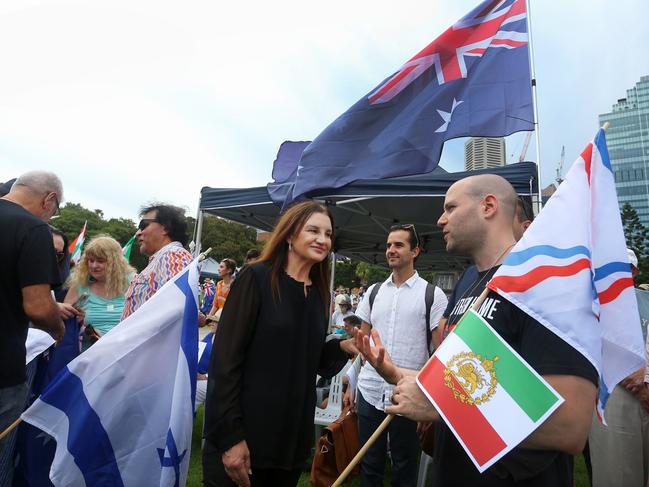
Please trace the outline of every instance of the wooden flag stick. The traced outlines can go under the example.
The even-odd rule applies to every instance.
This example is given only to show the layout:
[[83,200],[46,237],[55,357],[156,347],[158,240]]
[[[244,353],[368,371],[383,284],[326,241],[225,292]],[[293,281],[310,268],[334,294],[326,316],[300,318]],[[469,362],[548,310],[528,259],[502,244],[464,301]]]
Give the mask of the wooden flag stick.
[[200,254],[199,253],[198,260],[200,262],[202,262],[212,250],[212,247],[210,247]]
[[[332,487],[339,487],[342,483],[356,466],[372,444],[375,442],[385,429],[393,418],[395,416],[389,413],[383,421],[359,451],[349,464],[332,485]],[[489,292],[489,288],[485,287],[485,288],[471,308],[477,311],[484,301]]]
[[339,487],[359,462],[367,451],[378,438],[389,424],[394,417],[394,414],[388,414],[383,421],[359,451],[349,464],[332,485],[332,487]]
[[22,422],[22,419],[19,417],[10,425],[3,431],[0,434],[0,440],[4,438],[6,436]]

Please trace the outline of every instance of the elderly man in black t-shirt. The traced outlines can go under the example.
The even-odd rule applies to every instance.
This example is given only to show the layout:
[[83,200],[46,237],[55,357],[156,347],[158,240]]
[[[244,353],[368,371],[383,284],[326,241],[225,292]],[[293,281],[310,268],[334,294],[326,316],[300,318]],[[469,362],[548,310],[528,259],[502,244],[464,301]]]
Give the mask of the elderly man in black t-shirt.
[[[544,423],[521,444],[484,472],[480,474],[448,427],[414,381],[416,371],[400,369],[393,364],[383,348],[379,336],[372,332],[376,347],[371,347],[367,337],[357,334],[357,343],[367,358],[389,382],[397,383],[392,400],[395,405],[386,412],[403,415],[414,420],[435,422],[435,452],[433,460],[433,485],[438,487],[457,486],[572,486],[572,454],[581,453],[587,437],[596,396],[597,372],[588,360],[545,327],[497,294],[490,292],[490,305],[481,307],[484,317],[513,348],[562,395],[565,401]],[[446,194],[443,215],[438,220],[448,252],[471,257],[478,271],[457,284],[461,291],[458,295],[446,326],[453,328],[466,310],[477,298],[515,243],[512,225],[516,204],[516,192],[505,179],[493,174],[467,177],[455,183]]]
[[[59,310],[51,293],[52,287],[61,283],[51,232],[46,222],[57,212],[62,196],[62,186],[58,177],[51,173],[35,171],[20,176],[13,185],[9,193],[0,199],[0,258],[3,268],[0,277],[0,431],[4,431],[20,414],[25,405],[27,391],[25,366],[26,356],[25,342],[29,323],[49,333],[57,340],[63,336],[65,329]],[[0,452],[3,447],[0,439]]]

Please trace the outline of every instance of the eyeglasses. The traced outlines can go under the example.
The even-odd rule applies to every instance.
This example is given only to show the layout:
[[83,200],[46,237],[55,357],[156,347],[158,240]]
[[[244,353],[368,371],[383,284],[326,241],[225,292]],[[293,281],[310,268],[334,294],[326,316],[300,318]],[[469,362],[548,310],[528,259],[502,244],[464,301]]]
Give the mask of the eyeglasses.
[[60,211],[60,202],[59,200],[56,192],[52,192],[48,194],[54,195],[53,196],[55,205],[55,211],[52,216],[56,216],[59,215]]
[[420,243],[416,229],[414,225],[415,224],[397,224],[390,227],[390,232],[401,230],[403,230],[413,234],[415,239],[415,246],[412,248],[416,247],[420,247]]
[[60,263],[64,261],[66,255],[64,251],[60,252],[56,252],[57,261]]
[[138,227],[139,232],[140,231],[144,231],[151,223],[157,222],[158,221],[154,218],[152,219],[144,219],[140,220]]
[[533,221],[534,219],[534,214],[530,204],[524,199],[522,197],[518,197],[518,203],[521,207],[526,220]]

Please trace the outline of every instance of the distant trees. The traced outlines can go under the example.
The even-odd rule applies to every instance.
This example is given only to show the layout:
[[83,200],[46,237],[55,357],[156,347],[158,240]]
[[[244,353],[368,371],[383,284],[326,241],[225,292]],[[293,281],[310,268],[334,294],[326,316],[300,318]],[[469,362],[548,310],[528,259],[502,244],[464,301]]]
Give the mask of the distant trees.
[[637,212],[632,205],[627,202],[623,206],[621,212],[621,217],[625,235],[627,246],[633,250],[638,258],[640,272],[636,279],[636,283],[649,283],[649,230],[641,223]]

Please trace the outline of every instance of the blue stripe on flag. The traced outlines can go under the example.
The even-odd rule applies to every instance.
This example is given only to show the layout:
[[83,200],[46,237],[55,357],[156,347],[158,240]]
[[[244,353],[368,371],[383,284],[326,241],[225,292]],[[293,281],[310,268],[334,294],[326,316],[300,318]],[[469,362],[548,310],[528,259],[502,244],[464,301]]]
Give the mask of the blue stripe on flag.
[[87,486],[123,486],[122,480],[111,442],[97,414],[90,404],[84,392],[81,379],[65,367],[43,394],[40,399],[46,403],[58,409],[66,415],[69,424],[67,444],[67,449],[73,457],[83,476]]
[[185,305],[182,323],[181,346],[187,361],[189,372],[189,382],[191,385],[191,404],[193,411],[195,400],[198,363],[197,342],[198,344],[198,308],[195,300],[193,291],[189,283],[189,271],[192,267],[188,267],[186,271],[175,280],[175,284],[185,295]]
[[605,407],[610,395],[610,392],[603,379],[600,374],[599,384],[598,397],[598,403],[597,405],[598,411],[601,416],[602,423],[604,421],[604,413]]
[[604,130],[600,128],[595,138],[594,142],[600,154],[601,159],[604,166],[608,168],[612,173],[612,169],[608,152]]
[[595,275],[594,280],[597,281],[602,279],[614,273],[619,272],[624,272],[630,274],[631,272],[630,264],[623,262],[610,262],[596,269],[595,270]]
[[586,256],[590,259],[591,255],[590,250],[584,246],[575,246],[570,248],[564,249],[548,245],[538,245],[516,252],[510,253],[503,264],[511,266],[520,265],[536,256],[541,255],[557,258],[567,258],[582,254]]

